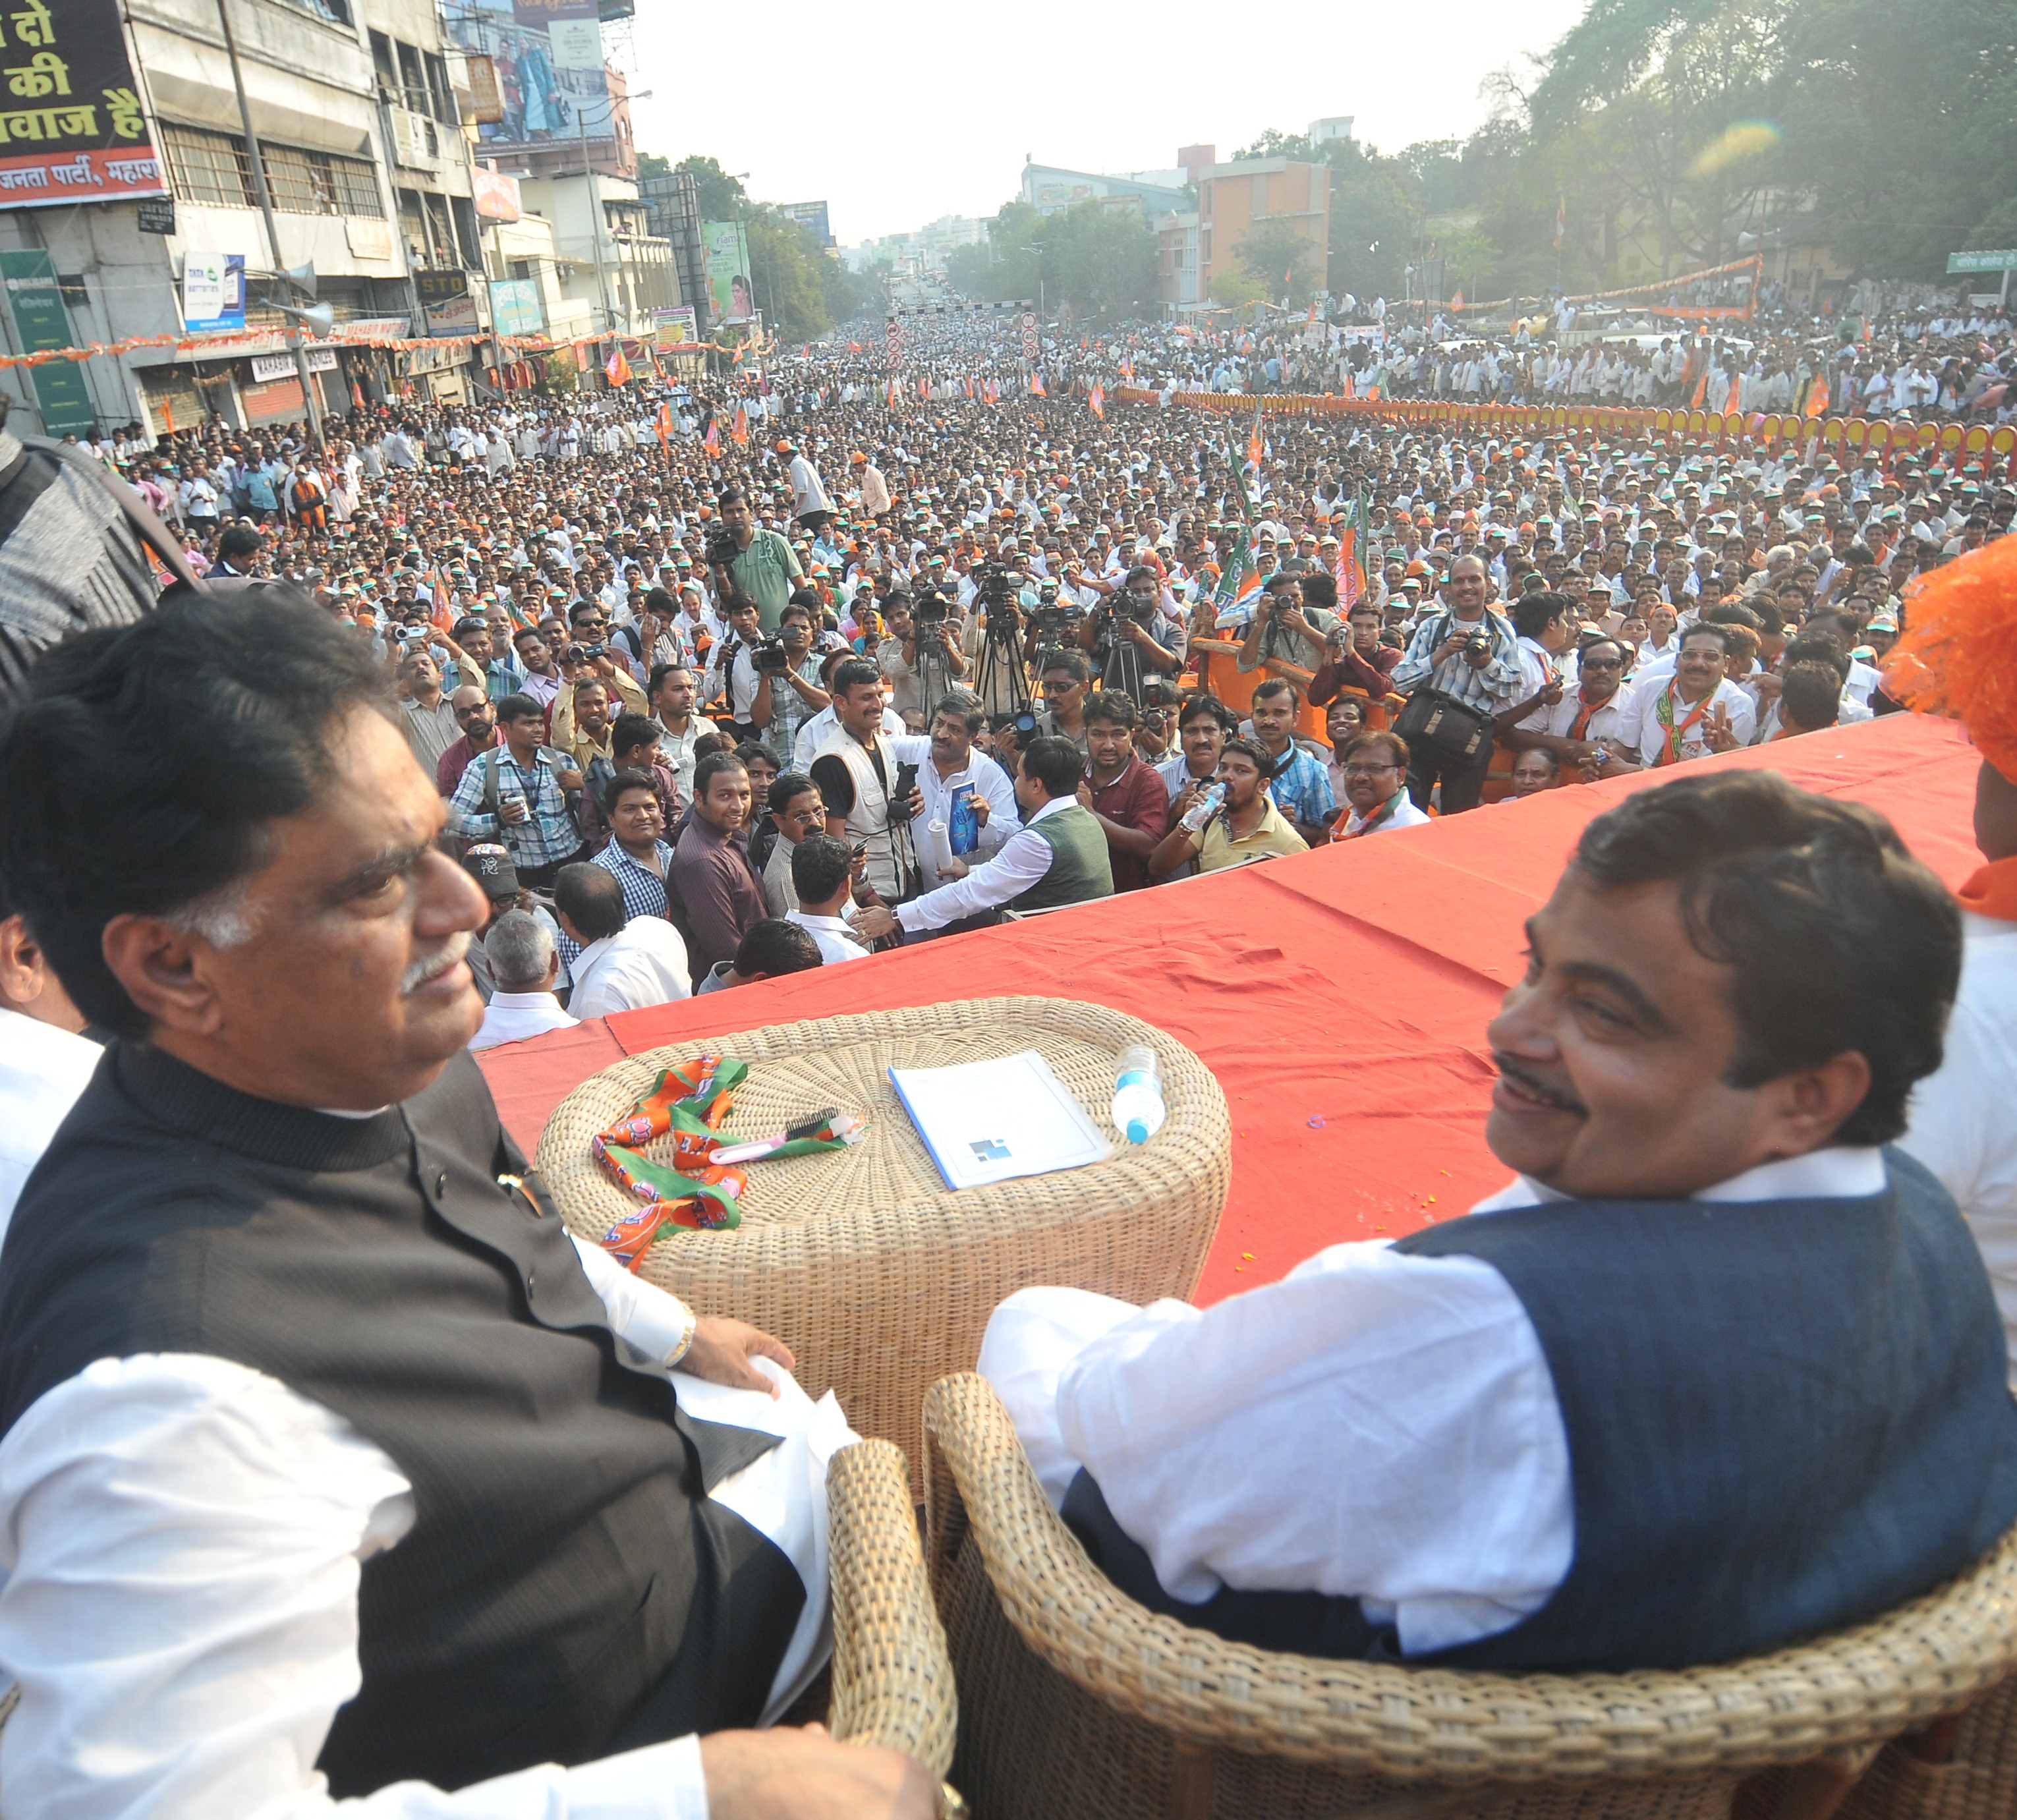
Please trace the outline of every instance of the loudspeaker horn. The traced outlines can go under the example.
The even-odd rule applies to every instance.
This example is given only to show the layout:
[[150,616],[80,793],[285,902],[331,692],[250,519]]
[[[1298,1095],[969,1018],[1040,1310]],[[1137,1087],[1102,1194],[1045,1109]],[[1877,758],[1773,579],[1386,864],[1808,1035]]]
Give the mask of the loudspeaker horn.
[[318,295],[318,283],[314,264],[311,262],[296,267],[285,269],[283,275],[290,284],[298,291],[313,298]]

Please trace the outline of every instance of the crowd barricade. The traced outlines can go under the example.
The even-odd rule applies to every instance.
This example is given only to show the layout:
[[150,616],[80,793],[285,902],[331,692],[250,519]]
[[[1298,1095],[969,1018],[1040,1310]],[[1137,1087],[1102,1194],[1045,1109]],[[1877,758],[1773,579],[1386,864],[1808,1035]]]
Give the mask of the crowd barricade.
[[[1888,461],[1901,455],[1954,457],[2001,462],[2007,472],[2017,446],[2017,427],[1862,417],[1601,406],[1477,404],[1436,400],[1371,399],[1328,394],[1269,393],[1256,395],[1178,391],[1171,395],[1176,406],[1229,416],[1360,417],[1428,430],[1467,429],[1503,436],[1533,438],[1581,435],[1611,439],[1644,435],[1745,446],[1802,446],[1812,453],[1875,450]],[[1148,388],[1120,388],[1112,395],[1118,403],[1156,406],[1164,395]]]

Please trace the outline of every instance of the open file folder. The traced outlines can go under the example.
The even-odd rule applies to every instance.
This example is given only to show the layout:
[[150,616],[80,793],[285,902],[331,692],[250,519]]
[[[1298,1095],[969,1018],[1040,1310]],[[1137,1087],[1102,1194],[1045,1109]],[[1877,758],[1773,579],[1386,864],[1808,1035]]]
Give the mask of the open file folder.
[[937,1068],[889,1068],[890,1081],[950,1190],[955,1190],[1077,1167],[1106,1158],[1112,1150],[1083,1107],[1037,1051],[1030,1050],[1000,1059]]

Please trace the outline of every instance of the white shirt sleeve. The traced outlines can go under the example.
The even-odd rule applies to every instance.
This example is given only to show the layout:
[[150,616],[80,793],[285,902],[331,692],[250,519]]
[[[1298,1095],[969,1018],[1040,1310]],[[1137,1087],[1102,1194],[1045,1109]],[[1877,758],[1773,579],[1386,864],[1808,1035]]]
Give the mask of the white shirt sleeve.
[[1178,1598],[1201,1602],[1221,1586],[1354,1595],[1397,1623],[1403,1649],[1412,1654],[1493,1633],[1539,1608],[1566,1574],[1574,1549],[1567,1439],[1545,1358],[1522,1305],[1495,1269],[1470,1257],[1422,1258],[1362,1241],[1328,1248],[1279,1281],[1203,1309],[1166,1300],[1117,1321],[1104,1298],[1054,1307],[1040,1288],[1011,1298],[994,1318],[1047,1319],[1053,1331],[1012,1346],[991,1327],[982,1357],[1015,1397],[1041,1404],[1047,1372],[1055,1372],[1055,1435],[1039,1441],[1047,1486],[1068,1482],[1073,1462],[1091,1472],[1120,1526],[1148,1552],[1162,1584]]
[[0,1737],[0,1772],[10,1811],[60,1820],[199,1814],[211,1820],[305,1820],[341,1815],[373,1820],[707,1820],[707,1796],[697,1739],[683,1739],[572,1769],[544,1764],[448,1793],[412,1781],[338,1803],[315,1766],[336,1710],[359,1690],[357,1597],[362,1562],[403,1537],[414,1520],[411,1487],[387,1457],[338,1417],[267,1376],[217,1357],[181,1354],[100,1360],[36,1400],[0,1445],[0,1664],[20,1685],[22,1702]]
[[627,1270],[600,1246],[571,1233],[570,1237],[590,1286],[603,1304],[613,1334],[643,1360],[663,1366],[684,1340],[690,1310],[680,1298]]
[[999,907],[1031,887],[1047,876],[1053,852],[1048,843],[1025,826],[1010,836],[994,858],[972,868],[967,875],[897,908],[895,913],[898,925],[908,933],[933,930],[983,909]]

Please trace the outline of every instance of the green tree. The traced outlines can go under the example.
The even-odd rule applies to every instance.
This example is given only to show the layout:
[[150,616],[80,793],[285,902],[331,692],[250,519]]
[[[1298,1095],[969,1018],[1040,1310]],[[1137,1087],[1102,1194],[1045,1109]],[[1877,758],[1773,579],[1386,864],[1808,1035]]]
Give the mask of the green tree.
[[752,205],[745,221],[756,300],[769,327],[786,339],[804,341],[824,334],[835,320],[828,305],[825,266],[831,263],[810,232],[772,204]]
[[748,218],[752,204],[740,179],[724,171],[717,160],[710,156],[695,154],[682,158],[673,169],[693,174],[696,179],[700,217],[704,221],[734,221]]
[[1258,287],[1256,294],[1275,302],[1286,295],[1292,306],[1306,306],[1319,285],[1326,260],[1322,250],[1287,221],[1265,219],[1252,226],[1247,238],[1234,249],[1242,267]]

